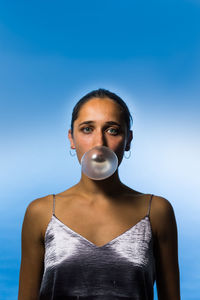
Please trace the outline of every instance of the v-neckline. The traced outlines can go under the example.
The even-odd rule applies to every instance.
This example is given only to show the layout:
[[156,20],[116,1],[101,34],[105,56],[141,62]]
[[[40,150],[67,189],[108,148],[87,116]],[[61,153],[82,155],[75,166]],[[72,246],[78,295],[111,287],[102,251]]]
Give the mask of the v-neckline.
[[80,238],[85,241],[90,245],[97,249],[101,249],[107,246],[108,246],[113,243],[126,234],[132,230],[143,221],[144,221],[147,217],[149,221],[149,217],[150,216],[146,215],[134,225],[129,228],[122,233],[117,236],[105,244],[101,246],[98,246],[74,230],[65,224],[58,218],[57,218],[55,214],[53,214],[52,217],[53,218],[57,221],[65,228],[70,231],[74,234],[78,236]]

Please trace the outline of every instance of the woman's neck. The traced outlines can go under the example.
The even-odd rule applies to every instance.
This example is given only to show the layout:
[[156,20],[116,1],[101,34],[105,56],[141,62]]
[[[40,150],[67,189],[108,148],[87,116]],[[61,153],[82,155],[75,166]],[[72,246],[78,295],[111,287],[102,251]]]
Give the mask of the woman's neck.
[[80,191],[80,192],[86,195],[90,198],[98,197],[101,198],[114,197],[120,193],[125,190],[125,185],[120,181],[118,173],[118,169],[113,175],[103,180],[95,180],[88,178],[83,172],[79,183],[78,182],[77,187]]

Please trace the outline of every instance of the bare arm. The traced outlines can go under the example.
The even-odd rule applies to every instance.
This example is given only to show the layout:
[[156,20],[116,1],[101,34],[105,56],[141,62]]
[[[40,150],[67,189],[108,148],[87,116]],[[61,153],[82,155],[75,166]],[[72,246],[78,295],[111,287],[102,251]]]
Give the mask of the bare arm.
[[37,300],[39,292],[40,285],[43,272],[44,247],[42,239],[41,228],[41,221],[40,217],[39,206],[33,201],[27,208],[24,218],[22,229],[22,237],[21,241],[22,249],[21,263],[19,281],[19,287],[18,300]]
[[179,269],[178,256],[177,227],[174,212],[172,207],[169,201],[164,198],[159,197],[160,202],[159,207],[159,213],[156,218],[156,233],[155,244],[156,266],[156,280],[158,296],[158,300],[180,300],[180,288]]

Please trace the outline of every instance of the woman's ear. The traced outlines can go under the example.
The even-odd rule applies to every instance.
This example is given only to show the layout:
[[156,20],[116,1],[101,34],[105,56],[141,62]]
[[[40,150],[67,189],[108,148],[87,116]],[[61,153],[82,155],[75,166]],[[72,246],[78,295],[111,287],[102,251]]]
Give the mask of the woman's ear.
[[129,132],[129,134],[126,146],[125,151],[129,151],[130,149],[131,142],[133,138],[133,133],[131,129]]
[[72,134],[71,129],[69,129],[68,132],[68,137],[70,141],[71,147],[71,149],[75,149],[75,146]]

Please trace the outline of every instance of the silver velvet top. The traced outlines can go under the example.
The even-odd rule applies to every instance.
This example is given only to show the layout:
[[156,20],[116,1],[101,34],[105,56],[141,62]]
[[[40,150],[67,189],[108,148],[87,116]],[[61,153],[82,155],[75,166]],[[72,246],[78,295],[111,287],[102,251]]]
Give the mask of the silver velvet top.
[[53,214],[46,231],[45,236],[45,247],[44,270],[39,296],[39,300],[62,300],[66,299],[111,300],[120,300],[124,299],[141,300],[153,300],[153,287],[155,280],[155,262],[153,252],[153,238],[149,215],[152,196],[149,202],[149,207],[147,215],[136,224],[109,242],[102,246],[97,246],[61,222],[55,215],[55,195],[53,195]]

